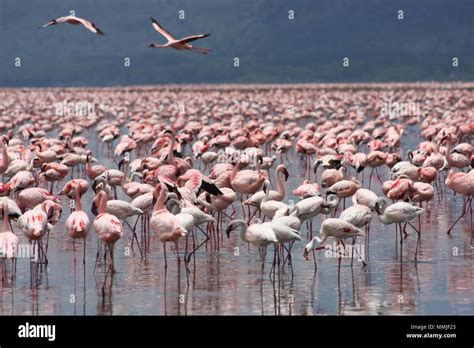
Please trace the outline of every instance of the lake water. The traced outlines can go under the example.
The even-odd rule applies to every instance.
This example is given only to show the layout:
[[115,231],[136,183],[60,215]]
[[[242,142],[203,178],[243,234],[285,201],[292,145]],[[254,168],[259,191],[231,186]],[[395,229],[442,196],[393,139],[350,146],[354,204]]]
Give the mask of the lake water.
[[[338,278],[338,257],[326,257],[324,251],[317,253],[318,269],[314,269],[313,261],[303,260],[303,243],[295,244],[292,250],[294,277],[288,269],[277,271],[273,280],[269,276],[274,247],[269,247],[264,265],[256,248],[249,248],[236,233],[228,240],[224,233],[219,252],[202,247],[197,253],[187,272],[183,261],[179,268],[170,244],[168,251],[168,270],[164,270],[164,258],[161,244],[156,238],[151,238],[149,250],[142,260],[137,248],[130,252],[131,233],[128,229],[116,246],[116,274],[109,278],[103,292],[105,269],[101,256],[95,276],[92,272],[97,250],[97,239],[93,229],[87,239],[86,268],[82,264],[82,243],[76,246],[77,263],[75,267],[72,241],[62,225],[69,213],[68,202],[63,198],[64,209],[61,222],[50,236],[48,253],[49,265],[38,273],[36,286],[29,259],[18,259],[16,275],[12,280],[9,262],[0,284],[0,314],[5,315],[210,315],[361,315],[394,314],[449,315],[474,313],[474,278],[472,232],[469,217],[460,221],[449,236],[445,232],[461,212],[462,198],[448,190],[446,195],[440,202],[436,197],[425,206],[426,210],[421,219],[422,236],[417,264],[413,260],[417,240],[415,231],[408,229],[410,235],[404,241],[401,259],[394,225],[383,226],[374,215],[371,225],[368,266],[364,267],[356,259],[351,268],[351,259],[343,259]],[[288,199],[294,199],[290,191],[302,182],[300,156],[291,155],[290,178],[287,184]],[[417,130],[412,128],[403,137],[404,152],[418,143]],[[90,213],[90,191],[82,200],[84,208]],[[374,177],[371,188],[381,195],[381,184]],[[317,231],[324,216],[318,216],[314,221],[314,230]],[[101,162],[113,167],[111,159],[98,157]],[[21,243],[27,243],[23,234],[15,227]],[[381,171],[382,180],[388,179],[388,167]],[[95,135],[90,131],[90,144],[95,148]],[[306,243],[306,224],[300,229]],[[365,170],[365,185],[370,171]],[[184,250],[184,238],[179,249]],[[201,241],[203,235],[196,231]],[[364,237],[359,240],[364,245]]]

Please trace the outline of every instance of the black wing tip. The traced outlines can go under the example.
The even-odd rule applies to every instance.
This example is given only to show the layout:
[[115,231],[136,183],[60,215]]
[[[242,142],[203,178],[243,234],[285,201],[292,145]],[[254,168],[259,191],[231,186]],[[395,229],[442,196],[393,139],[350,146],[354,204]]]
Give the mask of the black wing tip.
[[160,26],[160,25],[154,18],[150,16],[151,22],[156,24]]
[[203,35],[203,38],[208,37],[212,35],[212,33],[207,33]]
[[220,196],[224,194],[223,193],[214,183],[209,183],[205,181],[202,181],[201,186],[202,189],[211,194],[216,196]]

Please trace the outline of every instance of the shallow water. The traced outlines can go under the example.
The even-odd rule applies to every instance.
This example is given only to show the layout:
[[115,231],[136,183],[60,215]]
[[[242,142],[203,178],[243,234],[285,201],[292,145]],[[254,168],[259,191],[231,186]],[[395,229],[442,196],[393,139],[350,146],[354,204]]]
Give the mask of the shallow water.
[[[351,259],[343,259],[340,274],[338,278],[338,258],[326,257],[324,251],[317,253],[318,268],[315,273],[313,260],[305,261],[302,256],[303,243],[294,244],[293,255],[294,278],[287,266],[270,280],[269,274],[274,248],[269,246],[264,267],[257,249],[248,247],[237,235],[222,238],[219,252],[202,247],[197,253],[187,272],[183,261],[179,268],[172,247],[168,246],[168,270],[164,270],[164,258],[161,243],[152,237],[150,241],[150,249],[142,260],[137,248],[130,249],[131,234],[128,227],[124,236],[116,245],[116,274],[109,277],[102,293],[105,270],[101,256],[95,276],[92,272],[97,250],[97,238],[93,230],[87,238],[85,269],[82,264],[82,243],[75,246],[77,261],[75,267],[72,241],[60,223],[50,235],[48,253],[49,265],[38,272],[38,285],[34,287],[29,259],[18,259],[16,275],[13,279],[9,261],[0,284],[0,313],[4,315],[45,315],[49,314],[70,315],[311,315],[440,314],[474,314],[474,284],[472,232],[469,217],[460,221],[449,237],[445,232],[461,212],[462,198],[448,190],[446,196],[439,202],[437,196],[425,206],[426,210],[421,220],[422,235],[418,263],[413,262],[416,244],[416,233],[409,229],[401,251],[393,225],[383,226],[374,215],[371,225],[368,266],[364,267],[356,260],[351,268]],[[290,178],[287,184],[287,199],[293,199],[290,191],[302,182],[302,163],[299,156],[291,155],[289,164]],[[415,148],[418,141],[417,130],[412,128],[402,138],[403,149]],[[69,212],[67,199],[63,199],[62,224]],[[371,186],[377,193],[381,193],[381,183],[374,177]],[[84,208],[89,212],[91,195],[89,191],[83,201]],[[324,216],[317,216],[312,228],[317,231]],[[383,180],[388,179],[388,168],[384,168],[380,173]],[[99,161],[113,167],[110,158],[102,157]],[[95,137],[90,130],[92,149],[96,148]],[[306,225],[300,230],[306,242]],[[180,252],[184,251],[185,239],[180,242]],[[22,243],[26,242],[24,236],[16,229]],[[366,169],[364,181],[367,188],[368,173]],[[202,234],[197,232],[198,239],[202,240]],[[133,226],[134,219],[128,219]]]

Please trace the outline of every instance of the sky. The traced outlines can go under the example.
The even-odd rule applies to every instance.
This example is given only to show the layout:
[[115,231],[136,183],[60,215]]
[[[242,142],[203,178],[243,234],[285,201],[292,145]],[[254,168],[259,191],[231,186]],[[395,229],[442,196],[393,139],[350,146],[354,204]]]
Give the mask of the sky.
[[[467,81],[474,80],[474,1],[470,0],[291,0],[133,0],[0,0],[0,86],[104,86],[181,83],[285,83],[310,82]],[[177,38],[200,33],[213,33],[210,37],[195,42],[196,46],[212,48],[212,52],[208,55],[164,49],[152,49],[147,46],[152,42],[163,44],[166,40],[151,28],[150,15],[155,18]],[[51,19],[66,15],[72,10],[78,16],[91,20],[105,32],[104,36],[95,35],[82,27],[66,24],[37,29]]]

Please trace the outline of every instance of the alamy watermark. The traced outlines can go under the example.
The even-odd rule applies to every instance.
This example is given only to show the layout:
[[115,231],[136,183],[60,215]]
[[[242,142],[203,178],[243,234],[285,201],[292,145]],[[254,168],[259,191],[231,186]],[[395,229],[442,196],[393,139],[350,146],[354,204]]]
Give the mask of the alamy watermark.
[[[32,260],[30,261],[38,262],[39,256],[39,249],[37,243],[35,247],[31,244],[26,243],[22,243],[17,246],[17,247],[14,253],[12,254],[17,258],[26,258]],[[9,255],[8,254],[3,245],[0,245],[0,258],[5,258]]]
[[352,257],[356,260],[360,262],[365,261],[365,245],[357,243],[355,244],[347,244],[344,246],[335,242],[332,245],[328,244],[325,245],[325,257],[330,258],[352,258]]
[[229,163],[233,164],[238,162],[242,163],[249,164],[256,166],[258,161],[259,156],[261,156],[261,152],[252,149],[239,150],[227,147],[229,148],[221,149],[218,151],[218,155],[217,162],[220,163]]
[[381,116],[387,116],[391,118],[397,117],[408,116],[421,116],[421,110],[420,103],[416,102],[393,102],[389,101],[391,102],[386,102],[382,103],[381,112]]
[[61,102],[55,103],[55,114],[58,116],[93,116],[97,115],[96,104],[91,102],[83,101],[67,102],[69,101],[65,100]]

